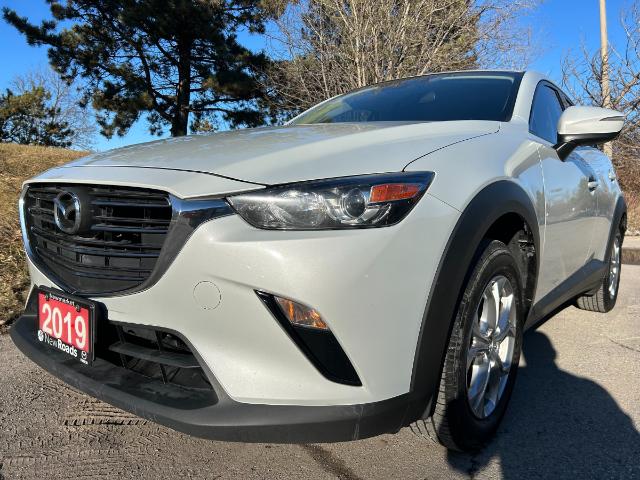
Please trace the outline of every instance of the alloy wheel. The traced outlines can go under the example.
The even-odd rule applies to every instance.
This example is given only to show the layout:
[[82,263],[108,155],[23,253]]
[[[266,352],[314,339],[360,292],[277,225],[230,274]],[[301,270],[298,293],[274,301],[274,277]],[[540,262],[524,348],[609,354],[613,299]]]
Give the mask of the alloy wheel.
[[469,404],[475,416],[481,419],[488,417],[495,409],[504,392],[512,365],[517,329],[517,311],[513,286],[505,276],[499,275],[492,278],[485,288],[473,319],[471,337],[467,351],[467,396]]
[[620,273],[621,249],[620,240],[620,236],[616,235],[614,241],[610,258],[609,271],[609,284],[608,288],[609,292],[611,298],[614,298],[617,290],[618,285],[618,281]]

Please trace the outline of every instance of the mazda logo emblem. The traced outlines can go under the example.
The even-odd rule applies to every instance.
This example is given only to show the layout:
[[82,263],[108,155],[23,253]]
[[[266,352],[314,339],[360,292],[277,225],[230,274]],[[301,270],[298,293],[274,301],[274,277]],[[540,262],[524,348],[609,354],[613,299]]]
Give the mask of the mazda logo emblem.
[[81,223],[81,204],[79,198],[75,193],[66,191],[58,194],[54,200],[54,220],[57,227],[63,232],[72,235],[79,232]]

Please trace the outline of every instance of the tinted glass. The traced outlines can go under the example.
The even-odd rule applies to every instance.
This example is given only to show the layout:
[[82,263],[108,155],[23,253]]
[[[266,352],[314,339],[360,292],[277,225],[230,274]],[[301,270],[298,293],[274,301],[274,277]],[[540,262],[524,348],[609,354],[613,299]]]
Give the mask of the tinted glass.
[[574,103],[570,98],[570,97],[563,92],[560,92],[564,102],[565,106],[565,108],[569,106],[573,106],[574,104]]
[[546,85],[539,85],[535,93],[530,120],[530,131],[536,135],[552,143],[557,143],[557,124],[563,110],[555,90]]
[[510,119],[521,76],[516,73],[461,74],[440,74],[388,82],[363,88],[328,101],[309,110],[296,119],[292,124],[334,123],[343,122],[414,121],[488,120],[506,121]]

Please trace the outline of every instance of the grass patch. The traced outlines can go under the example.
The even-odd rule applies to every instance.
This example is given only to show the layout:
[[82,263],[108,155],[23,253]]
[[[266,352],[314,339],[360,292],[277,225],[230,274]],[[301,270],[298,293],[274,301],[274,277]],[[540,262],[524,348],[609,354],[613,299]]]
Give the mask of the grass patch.
[[56,148],[17,145],[12,144],[0,143],[0,328],[21,313],[29,283],[19,225],[17,204],[23,181],[41,172],[85,155],[87,153]]

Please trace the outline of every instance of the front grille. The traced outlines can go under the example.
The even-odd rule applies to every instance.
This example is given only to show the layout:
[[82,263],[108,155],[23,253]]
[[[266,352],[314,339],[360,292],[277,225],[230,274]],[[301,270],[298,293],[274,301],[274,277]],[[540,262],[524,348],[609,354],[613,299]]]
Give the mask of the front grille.
[[[28,246],[37,265],[43,266],[58,284],[73,293],[88,294],[100,294],[118,292],[138,287],[148,279],[155,266],[168,233],[172,217],[172,208],[168,194],[150,189],[85,185],[31,184],[24,195],[24,217]],[[83,215],[90,215],[86,228],[74,234],[66,233],[57,227],[54,220],[54,199],[63,192],[72,192],[82,199]]]

